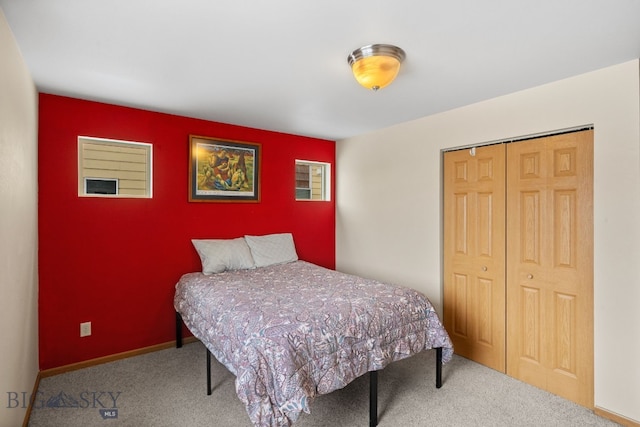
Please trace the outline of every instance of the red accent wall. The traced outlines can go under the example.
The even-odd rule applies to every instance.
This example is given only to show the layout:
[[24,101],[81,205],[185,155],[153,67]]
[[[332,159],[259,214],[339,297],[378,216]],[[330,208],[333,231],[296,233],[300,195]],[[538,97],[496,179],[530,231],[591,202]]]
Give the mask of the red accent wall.
[[[191,238],[230,238],[253,234],[292,232],[299,258],[335,269],[335,193],[331,202],[296,202],[294,192],[294,159],[303,159],[335,163],[335,142],[273,132],[46,94],[39,96],[39,338],[40,369],[47,369],[174,340],[174,318],[173,301],[174,285],[183,273],[200,270],[200,261],[190,242]],[[190,134],[251,142],[262,144],[261,203],[188,203],[188,138]],[[77,197],[77,136],[86,136],[153,143],[153,199],[114,199]],[[79,323],[92,321],[92,336],[79,338]]]

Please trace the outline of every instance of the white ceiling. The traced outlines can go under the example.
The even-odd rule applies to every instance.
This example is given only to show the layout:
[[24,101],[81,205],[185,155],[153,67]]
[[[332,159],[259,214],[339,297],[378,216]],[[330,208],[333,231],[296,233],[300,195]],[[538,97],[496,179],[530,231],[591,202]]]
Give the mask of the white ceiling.
[[[39,91],[288,133],[337,140],[623,62],[640,57],[640,0],[320,0],[0,0],[0,4]],[[396,82],[375,94],[357,85],[346,62],[349,53],[360,46],[376,43],[394,44],[406,50],[407,56]]]

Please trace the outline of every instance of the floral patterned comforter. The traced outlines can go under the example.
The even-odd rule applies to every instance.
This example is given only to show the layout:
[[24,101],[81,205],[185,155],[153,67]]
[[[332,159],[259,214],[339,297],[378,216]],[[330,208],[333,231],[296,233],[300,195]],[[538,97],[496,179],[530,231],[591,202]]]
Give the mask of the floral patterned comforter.
[[237,395],[245,405],[251,421],[257,426],[288,426],[296,421],[301,411],[310,412],[310,404],[315,396],[339,389],[368,371],[379,370],[394,361],[406,358],[425,349],[443,347],[443,363],[449,362],[453,353],[452,344],[433,307],[425,296],[414,290],[329,270],[303,261],[247,270],[236,270],[208,276],[198,273],[184,274],[176,285],[174,307],[195,337],[202,341],[212,354],[236,376],[235,384]]

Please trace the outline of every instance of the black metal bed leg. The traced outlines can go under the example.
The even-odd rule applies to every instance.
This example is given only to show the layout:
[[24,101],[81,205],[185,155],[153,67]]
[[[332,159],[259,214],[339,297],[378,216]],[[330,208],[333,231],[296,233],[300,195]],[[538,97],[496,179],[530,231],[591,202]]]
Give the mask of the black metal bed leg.
[[181,348],[183,344],[182,339],[182,318],[180,314],[176,311],[176,331],[175,329],[176,335],[176,348]]
[[370,371],[370,403],[369,426],[373,427],[377,426],[378,421],[377,406],[377,387],[378,371]]
[[436,388],[441,388],[442,386],[442,347],[438,347],[437,349],[436,347]]
[[211,353],[208,348],[207,350],[206,348],[207,356],[207,385],[207,395],[211,395],[212,393],[211,380]]

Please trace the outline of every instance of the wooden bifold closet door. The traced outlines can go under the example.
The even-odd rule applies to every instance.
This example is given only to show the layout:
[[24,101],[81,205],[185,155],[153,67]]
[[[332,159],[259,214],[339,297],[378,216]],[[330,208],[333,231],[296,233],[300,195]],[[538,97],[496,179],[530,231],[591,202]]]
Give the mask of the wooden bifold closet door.
[[593,131],[581,131],[511,144],[507,147],[507,374],[559,395],[589,408],[593,406]]
[[[456,353],[587,407],[593,408],[593,130],[588,130],[475,149],[475,156],[467,149],[444,154],[444,323],[453,340]],[[495,165],[502,149],[502,166]],[[502,223],[486,223],[490,211],[492,220]],[[491,174],[486,174],[489,164],[493,164]],[[492,248],[491,257],[487,257],[487,248]],[[492,271],[502,265],[502,272]]]
[[444,324],[452,340],[456,353],[505,373],[505,150],[504,145],[493,145],[474,149],[449,152],[445,153],[444,242]]

